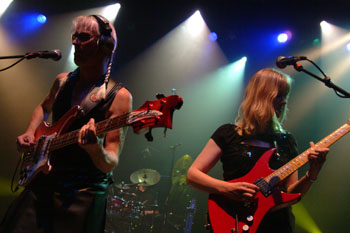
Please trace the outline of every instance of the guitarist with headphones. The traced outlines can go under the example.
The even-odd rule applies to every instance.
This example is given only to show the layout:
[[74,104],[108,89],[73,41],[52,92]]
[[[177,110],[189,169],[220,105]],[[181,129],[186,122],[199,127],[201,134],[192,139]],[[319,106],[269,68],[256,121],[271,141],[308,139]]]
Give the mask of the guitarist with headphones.
[[112,24],[102,16],[94,15],[76,17],[73,21],[72,34],[72,43],[75,49],[74,60],[78,68],[72,72],[58,74],[49,92],[42,102],[34,109],[27,129],[24,134],[17,137],[17,147],[20,152],[25,153],[33,149],[38,142],[35,138],[39,124],[51,114],[53,123],[57,123],[73,106],[80,105],[79,116],[70,126],[62,130],[66,131],[79,130],[77,143],[55,151],[51,154],[46,170],[38,175],[26,185],[24,190],[9,207],[0,227],[0,232],[13,233],[29,232],[34,233],[50,232],[79,233],[87,232],[92,233],[100,233],[104,232],[106,200],[108,186],[112,183],[112,170],[117,167],[125,136],[125,128],[115,129],[100,136],[96,132],[95,122],[115,117],[131,111],[132,105],[132,97],[128,90],[110,79],[110,73],[113,57],[117,42],[116,32]]

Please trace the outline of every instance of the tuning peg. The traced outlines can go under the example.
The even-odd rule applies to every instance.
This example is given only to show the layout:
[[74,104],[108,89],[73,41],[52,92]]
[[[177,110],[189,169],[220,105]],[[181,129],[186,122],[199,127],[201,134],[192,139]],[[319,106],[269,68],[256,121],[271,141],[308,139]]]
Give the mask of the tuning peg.
[[161,93],[157,93],[156,96],[157,99],[160,99],[165,97],[165,95]]

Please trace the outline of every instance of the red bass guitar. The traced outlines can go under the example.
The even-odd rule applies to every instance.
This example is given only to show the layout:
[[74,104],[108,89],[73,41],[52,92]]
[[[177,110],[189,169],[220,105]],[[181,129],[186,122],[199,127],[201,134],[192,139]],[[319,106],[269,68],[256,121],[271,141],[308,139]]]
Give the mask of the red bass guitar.
[[[246,175],[240,178],[228,181],[229,182],[246,182],[256,184],[260,189],[255,198],[252,202],[242,202],[230,200],[221,195],[209,194],[208,208],[210,223],[214,233],[255,233],[258,229],[260,223],[267,212],[271,211],[294,204],[300,200],[302,194],[296,193],[284,193],[280,188],[280,183],[298,169],[308,162],[308,155],[313,148],[308,149],[277,170],[273,170],[268,166],[269,161],[275,150],[274,148],[264,153],[250,172]],[[315,148],[321,146],[328,147],[345,135],[350,131],[350,120],[348,122],[316,144]]]
[[[51,126],[48,122],[42,122],[36,130],[35,135],[36,146],[34,150],[23,154],[20,166],[20,170],[18,182],[18,186],[27,186],[36,176],[40,172],[46,173],[50,172],[50,152],[78,142],[79,130],[72,131],[67,133],[66,132],[73,122],[80,117],[79,114],[80,106],[75,106],[60,119],[56,124]],[[151,129],[157,127],[172,128],[172,116],[175,109],[180,109],[183,103],[182,98],[176,95],[171,95],[171,96],[160,98],[154,101],[147,101],[137,110],[109,119],[96,123],[97,135],[102,135],[106,132],[119,128],[129,126],[133,127],[134,133],[139,133],[144,129]],[[151,135],[147,133],[149,141],[151,136]]]

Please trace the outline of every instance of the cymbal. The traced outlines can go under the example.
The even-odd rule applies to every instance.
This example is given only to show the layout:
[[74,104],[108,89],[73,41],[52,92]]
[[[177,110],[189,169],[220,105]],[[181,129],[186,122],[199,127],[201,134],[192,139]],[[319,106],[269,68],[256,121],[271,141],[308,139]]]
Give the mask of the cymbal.
[[192,157],[190,155],[186,154],[177,160],[173,168],[172,172],[172,176],[175,176],[181,174],[186,174],[193,161]]
[[156,170],[150,169],[141,169],[136,171],[131,174],[130,179],[133,183],[135,183],[139,184],[143,186],[149,186],[157,184],[160,180],[160,175]]
[[186,184],[186,176],[187,172],[193,161],[191,156],[187,154],[177,160],[173,168],[172,173],[172,182],[173,184],[177,183],[182,184]]

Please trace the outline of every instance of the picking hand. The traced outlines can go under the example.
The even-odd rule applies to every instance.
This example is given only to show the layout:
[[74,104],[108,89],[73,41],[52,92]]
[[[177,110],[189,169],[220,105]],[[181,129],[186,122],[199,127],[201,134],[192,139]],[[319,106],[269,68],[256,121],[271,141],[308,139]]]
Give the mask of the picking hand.
[[17,150],[22,153],[27,152],[33,150],[34,147],[36,143],[35,142],[35,138],[33,134],[27,133],[21,134],[23,135],[18,136],[16,140]]
[[236,200],[242,201],[253,200],[259,189],[256,185],[250,183],[244,182],[238,182],[230,183],[228,182],[226,189],[223,193],[226,197]]

